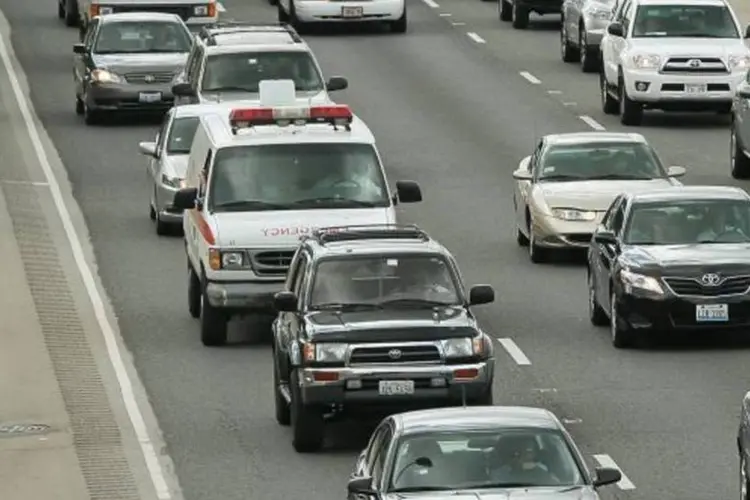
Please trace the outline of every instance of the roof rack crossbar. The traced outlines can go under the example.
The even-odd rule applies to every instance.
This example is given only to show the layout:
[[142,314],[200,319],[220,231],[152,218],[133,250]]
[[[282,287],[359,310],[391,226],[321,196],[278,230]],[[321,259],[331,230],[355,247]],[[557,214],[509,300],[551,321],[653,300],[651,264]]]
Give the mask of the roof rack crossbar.
[[278,32],[284,32],[288,33],[295,43],[301,43],[302,39],[294,27],[286,23],[271,22],[267,23],[262,23],[235,21],[224,21],[202,28],[201,35],[209,44],[215,44],[215,36],[223,34],[249,33]]
[[332,242],[354,241],[359,240],[391,239],[429,241],[430,237],[426,232],[415,225],[383,224],[370,224],[368,225],[356,225],[323,227],[315,230],[310,234],[310,238],[314,239],[322,245]]

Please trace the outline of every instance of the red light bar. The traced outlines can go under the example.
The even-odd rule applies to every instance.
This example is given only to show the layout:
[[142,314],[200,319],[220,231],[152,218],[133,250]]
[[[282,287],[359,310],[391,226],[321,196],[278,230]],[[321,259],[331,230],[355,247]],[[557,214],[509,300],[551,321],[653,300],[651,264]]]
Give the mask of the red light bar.
[[332,104],[323,106],[303,107],[290,106],[274,108],[267,107],[239,108],[231,111],[229,119],[231,126],[235,128],[251,127],[261,125],[270,125],[294,122],[315,123],[328,123],[336,125],[345,125],[351,123],[353,119],[353,114],[349,106],[345,105]]

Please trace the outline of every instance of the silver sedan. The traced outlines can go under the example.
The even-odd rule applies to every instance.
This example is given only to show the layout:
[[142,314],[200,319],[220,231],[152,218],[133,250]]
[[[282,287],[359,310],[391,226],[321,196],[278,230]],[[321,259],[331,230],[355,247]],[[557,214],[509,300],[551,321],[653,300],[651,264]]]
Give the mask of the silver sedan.
[[611,15],[618,0],[565,0],[562,7],[561,39],[561,53],[563,62],[581,62],[582,72],[594,72],[599,69],[600,61],[600,44],[604,31],[609,23]]

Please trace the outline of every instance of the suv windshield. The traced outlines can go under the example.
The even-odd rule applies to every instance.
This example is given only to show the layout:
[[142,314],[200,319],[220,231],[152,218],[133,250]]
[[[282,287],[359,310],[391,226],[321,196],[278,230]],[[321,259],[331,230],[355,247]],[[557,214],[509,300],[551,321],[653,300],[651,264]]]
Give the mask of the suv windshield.
[[537,174],[539,181],[570,181],[604,179],[643,180],[658,178],[665,178],[666,174],[661,163],[653,150],[648,145],[636,142],[632,143],[624,142],[597,142],[591,143],[552,146],[543,156],[538,168]]
[[353,305],[357,306],[368,305],[380,307],[411,305],[431,307],[437,305],[454,305],[460,303],[457,287],[458,280],[453,269],[443,256],[430,254],[400,256],[399,255],[333,258],[322,260],[317,264],[311,289],[310,308],[320,308]]
[[172,125],[167,142],[167,152],[170,154],[189,154],[192,143],[200,120],[199,117],[183,117],[175,119]]
[[337,143],[297,144],[289,143],[273,145],[227,147],[218,151],[212,168],[209,203],[214,211],[286,210],[388,207],[391,203],[381,165],[373,145],[367,144]]
[[264,80],[294,80],[296,91],[311,92],[317,92],[325,90],[323,80],[309,52],[267,52],[216,54],[208,56],[205,65],[205,70],[202,82],[202,91],[206,92],[219,91],[242,91],[258,93],[260,82]]
[[634,205],[626,230],[624,240],[627,244],[638,245],[677,245],[703,243],[750,243],[750,202],[742,200],[690,200],[667,203],[653,203]]
[[635,17],[632,35],[634,38],[663,37],[739,38],[739,32],[728,7],[724,5],[657,5],[649,4],[639,6]]
[[104,23],[99,30],[93,52],[99,54],[146,53],[176,53],[189,52],[192,44],[191,34],[181,25],[175,22],[157,21],[135,21],[131,22],[118,22]]

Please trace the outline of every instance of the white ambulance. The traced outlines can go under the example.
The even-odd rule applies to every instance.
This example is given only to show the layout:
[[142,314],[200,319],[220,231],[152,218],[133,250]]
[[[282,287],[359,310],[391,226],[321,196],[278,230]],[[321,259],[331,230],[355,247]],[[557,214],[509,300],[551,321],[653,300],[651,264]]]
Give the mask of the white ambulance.
[[228,320],[236,316],[273,313],[272,300],[274,294],[282,289],[291,260],[301,236],[321,227],[395,223],[395,204],[422,201],[421,189],[414,181],[398,181],[392,194],[372,132],[346,105],[326,104],[299,107],[292,81],[263,81],[261,85],[261,104],[241,104],[229,114],[219,113],[202,116],[192,145],[184,187],[175,194],[174,208],[186,210],[183,222],[187,258],[189,312],[201,321],[201,338],[204,345],[214,346],[226,344]]

